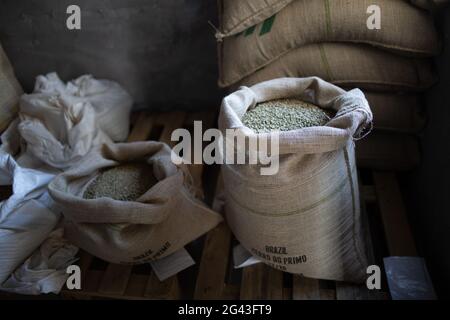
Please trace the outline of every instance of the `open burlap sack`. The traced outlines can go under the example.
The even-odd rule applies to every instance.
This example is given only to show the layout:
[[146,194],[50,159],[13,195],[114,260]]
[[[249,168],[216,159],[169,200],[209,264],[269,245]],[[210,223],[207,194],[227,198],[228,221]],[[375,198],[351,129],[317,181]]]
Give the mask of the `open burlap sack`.
[[[220,215],[209,209],[191,195],[183,168],[174,165],[171,160],[169,147],[162,142],[146,142],[124,143],[105,145],[97,152],[90,153],[77,165],[56,177],[49,185],[49,191],[54,200],[61,206],[66,222],[65,234],[73,243],[94,255],[113,263],[132,264],[148,262],[171,254],[216,226],[222,219]],[[141,161],[152,165],[154,176],[160,181],[135,201],[120,201],[109,198],[102,198],[87,200],[83,198],[84,190],[101,169],[132,161]]]
[[369,90],[394,91],[419,91],[424,90],[432,86],[437,78],[433,70],[431,61],[426,59],[419,59],[403,57],[366,45],[335,43],[324,43],[322,44],[313,44],[300,47],[289,52],[273,62],[238,82],[232,87],[236,88],[240,85],[250,86],[260,82],[282,77],[302,77],[317,76],[338,86],[355,87]]
[[233,128],[248,136],[255,136],[254,131],[244,126],[241,121],[243,114],[258,103],[278,98],[297,98],[337,112],[336,116],[324,126],[304,128],[292,131],[279,132],[279,171],[276,175],[261,176],[259,165],[222,165],[226,196],[226,217],[231,229],[236,237],[246,249],[274,268],[308,277],[335,280],[362,281],[366,274],[367,260],[362,232],[357,174],[355,162],[353,138],[361,135],[363,129],[372,122],[372,114],[368,104],[361,91],[357,89],[347,92],[316,77],[306,78],[282,78],[261,83],[251,87],[244,87],[223,99],[219,122],[221,130]]
[[[418,9],[404,1],[394,0],[361,0],[357,1],[339,0],[328,1],[306,0],[296,0],[266,21],[250,28],[236,36],[224,38],[219,44],[219,62],[220,74],[219,85],[224,87],[235,83],[274,61],[292,50],[306,44],[325,42],[350,42],[365,43],[409,56],[429,56],[436,55],[439,51],[439,40],[432,20],[426,11]],[[372,5],[378,5],[381,10],[381,29],[370,30],[367,25],[368,17],[367,8]]]
[[364,93],[370,105],[373,115],[373,119],[374,128],[379,130],[409,133],[418,133],[425,127],[426,119],[419,96],[415,95],[392,94],[369,92],[365,91]]
[[15,116],[18,110],[18,104],[20,96],[23,92],[21,87],[16,78],[12,67],[0,43],[0,133],[4,130]]

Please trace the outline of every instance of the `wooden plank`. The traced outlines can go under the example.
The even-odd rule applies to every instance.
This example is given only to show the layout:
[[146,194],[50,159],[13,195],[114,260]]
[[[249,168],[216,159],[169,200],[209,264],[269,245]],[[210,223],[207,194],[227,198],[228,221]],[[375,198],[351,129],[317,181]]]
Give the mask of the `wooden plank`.
[[[224,294],[224,285],[226,277],[231,243],[231,232],[224,221],[215,228],[207,233],[201,258],[194,296],[194,299],[221,299]],[[212,207],[217,212],[223,213],[223,201],[222,196],[224,187],[222,178],[220,173],[216,186],[215,195]]]
[[346,283],[338,282],[336,282],[336,296],[337,300],[355,300],[355,296],[353,288],[353,286]]
[[85,276],[85,283],[84,287],[82,284],[82,288],[81,293],[89,293],[89,294],[97,292],[104,272],[103,271],[95,270],[88,270],[86,275]]
[[240,295],[240,286],[226,284],[223,289],[221,299],[228,300],[238,300]]
[[228,227],[224,222],[207,233],[206,237],[199,268],[195,291],[194,295],[194,299],[220,299],[223,294],[224,285],[230,249],[231,237],[231,233]]
[[157,119],[157,123],[164,125],[159,141],[163,142],[167,144],[172,147],[178,143],[176,142],[171,142],[171,136],[173,131],[183,126],[186,114],[183,112],[173,112],[169,113],[164,113],[159,115]]
[[283,272],[266,266],[265,271],[266,269],[267,279],[267,284],[263,291],[263,293],[264,299],[273,300],[279,300],[283,299]]
[[320,300],[336,300],[336,291],[331,289],[321,289],[320,288],[319,293]]
[[240,298],[243,300],[281,300],[283,297],[283,273],[268,266],[262,263],[242,269],[243,271]]
[[153,123],[153,119],[151,115],[145,112],[140,112],[138,116],[131,132],[127,140],[128,142],[143,141],[147,140],[151,132]]
[[283,292],[282,299],[285,300],[292,300],[293,298],[293,289],[291,288],[285,288],[287,287],[283,288]]
[[[196,113],[191,113],[186,116],[184,123],[185,126],[193,126],[193,121],[201,121],[202,125],[202,133],[213,126],[215,118],[215,114],[211,112],[194,112]],[[193,191],[196,197],[200,199],[204,198],[203,184],[202,177],[204,168],[204,164],[192,164],[187,166],[193,179]],[[194,150],[192,149],[191,153],[193,158]],[[191,148],[194,148],[193,144]],[[203,151],[203,145],[202,147],[202,153]],[[190,133],[193,134],[193,132]]]
[[[131,275],[129,279],[128,284],[123,296],[130,299],[135,299],[144,297],[145,292],[147,283],[149,278],[149,275],[137,274],[131,274]],[[151,269],[149,265],[149,273]]]
[[386,172],[374,172],[373,174],[378,202],[389,252],[391,256],[417,256],[417,251],[407,217],[406,210],[404,206],[400,189],[397,179],[394,173]]
[[293,300],[320,300],[320,295],[319,280],[308,278],[302,277],[304,276],[294,275],[293,278]]
[[214,126],[215,126],[216,114],[215,112],[207,111],[202,111],[200,112],[192,112],[186,115],[185,119],[184,124],[186,127],[194,125],[194,121],[201,121],[202,123],[202,129],[205,130]]
[[128,284],[128,281],[130,277],[132,268],[131,266],[114,264],[109,264],[104,274],[100,284],[99,292],[104,294],[123,295]]
[[265,265],[261,263],[256,265],[250,266],[243,269],[241,286],[240,297],[241,300],[259,300],[263,299],[262,293],[263,287],[262,289],[263,284],[262,282],[263,278],[263,274]]
[[144,295],[147,298],[155,299],[172,300],[179,298],[179,289],[178,280],[176,276],[171,277],[162,282],[158,279],[156,275],[152,272],[148,280]]
[[369,300],[369,290],[363,285],[358,285],[340,282],[336,282],[336,296],[337,300]]

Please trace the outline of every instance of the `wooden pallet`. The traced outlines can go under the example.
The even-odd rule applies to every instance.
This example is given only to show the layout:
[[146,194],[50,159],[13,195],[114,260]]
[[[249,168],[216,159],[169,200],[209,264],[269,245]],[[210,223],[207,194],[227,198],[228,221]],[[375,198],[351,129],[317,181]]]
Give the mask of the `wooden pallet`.
[[[228,227],[223,223],[208,233],[198,245],[202,248],[198,265],[162,282],[158,280],[148,265],[134,267],[117,265],[103,262],[85,252],[81,252],[79,263],[82,271],[82,290],[78,291],[63,289],[62,296],[66,298],[85,299],[105,298],[112,299],[176,299],[180,298],[207,299],[291,299],[299,300],[318,299],[324,300],[373,299],[388,299],[386,284],[382,291],[369,291],[365,286],[331,281],[310,279],[295,275],[291,275],[260,264],[236,271],[232,266],[231,251],[235,241]],[[371,250],[371,258],[381,265],[381,256],[392,255],[415,255],[415,250],[395,173],[385,172],[362,171],[361,189],[363,212],[367,213],[368,220],[380,220],[385,234],[376,236],[375,232],[370,232],[369,243],[386,242],[389,252],[375,252]],[[150,139],[163,141],[170,144],[170,135],[173,129],[180,127],[191,128],[194,120],[202,120],[204,128],[214,126],[214,114],[203,113],[187,115],[183,113],[174,113],[162,115],[140,114],[134,116],[134,125],[128,141],[134,141]],[[202,177],[204,167],[197,165],[191,167],[191,172],[198,187],[201,188],[205,180],[209,185],[208,190],[212,190],[211,186],[216,185],[212,206],[216,211],[222,211],[222,186],[220,176],[209,171]],[[181,279],[189,277],[194,281],[187,285]]]
[[[148,265],[134,266],[124,266],[105,262],[81,250],[78,261],[82,274],[82,290],[62,289],[61,297],[71,299],[176,299],[182,298],[193,299],[312,299],[330,300],[363,299],[388,299],[386,283],[381,292],[368,290],[363,286],[337,282],[311,279],[285,273],[261,264],[237,270],[232,267],[231,251],[236,242],[226,224],[222,223],[203,237],[187,247],[198,263],[161,283]],[[395,173],[360,170],[362,206],[370,227],[369,238],[372,259],[382,267],[381,257],[391,255],[416,255],[415,249]],[[128,141],[159,140],[174,145],[169,139],[173,130],[182,127],[192,130],[194,120],[202,120],[204,130],[215,125],[215,113],[183,113],[153,114],[143,112],[132,115],[132,129]],[[191,165],[190,171],[198,190],[204,190],[199,195],[205,197],[207,203],[217,211],[222,211],[223,203],[221,179],[218,166]]]

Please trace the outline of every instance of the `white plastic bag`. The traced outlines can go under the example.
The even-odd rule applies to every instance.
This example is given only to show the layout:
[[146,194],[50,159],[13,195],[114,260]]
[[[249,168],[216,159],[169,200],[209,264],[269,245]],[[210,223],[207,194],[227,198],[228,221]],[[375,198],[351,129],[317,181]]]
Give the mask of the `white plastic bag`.
[[58,228],[48,238],[32,256],[27,259],[2,285],[0,289],[5,291],[24,294],[35,295],[42,293],[59,293],[68,278],[67,267],[73,263],[78,249],[63,238],[63,228]]
[[38,93],[63,96],[74,103],[81,102],[91,104],[96,114],[99,127],[114,141],[125,141],[128,135],[129,129],[129,117],[133,102],[131,97],[118,83],[107,80],[98,80],[93,78],[92,75],[83,75],[76,79],[65,84],[61,80],[56,73],[50,73],[44,76],[42,75],[37,77],[35,86],[34,93]]
[[111,140],[103,131],[98,128],[97,123],[98,119],[93,108],[89,103],[83,102],[74,102],[70,97],[60,96],[55,96],[48,94],[32,94],[30,95],[22,95],[20,103],[20,122],[18,126],[21,137],[27,142],[27,150],[37,158],[52,167],[62,169],[67,169],[77,162],[93,148]]
[[48,235],[55,227],[61,215],[53,208],[54,204],[46,190],[47,185],[53,178],[55,174],[20,167],[13,158],[12,156],[0,150],[0,182],[4,185],[8,185],[12,183],[13,191],[13,195],[8,199],[0,202],[0,283],[3,283],[16,268],[46,239]]

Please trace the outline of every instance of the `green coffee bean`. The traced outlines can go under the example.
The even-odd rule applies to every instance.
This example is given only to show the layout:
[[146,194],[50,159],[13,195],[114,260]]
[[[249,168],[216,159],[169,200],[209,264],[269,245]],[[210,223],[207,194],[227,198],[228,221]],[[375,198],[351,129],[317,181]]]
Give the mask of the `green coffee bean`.
[[152,166],[145,163],[129,163],[103,170],[88,186],[83,194],[83,198],[88,199],[93,199],[105,197],[123,201],[134,201],[151,188],[157,181],[153,174]]
[[297,99],[277,99],[258,104],[256,107],[248,111],[244,115],[242,119],[243,124],[258,133],[269,132],[273,130],[288,131],[308,127],[325,125],[330,119],[326,112],[317,106],[302,101]]

